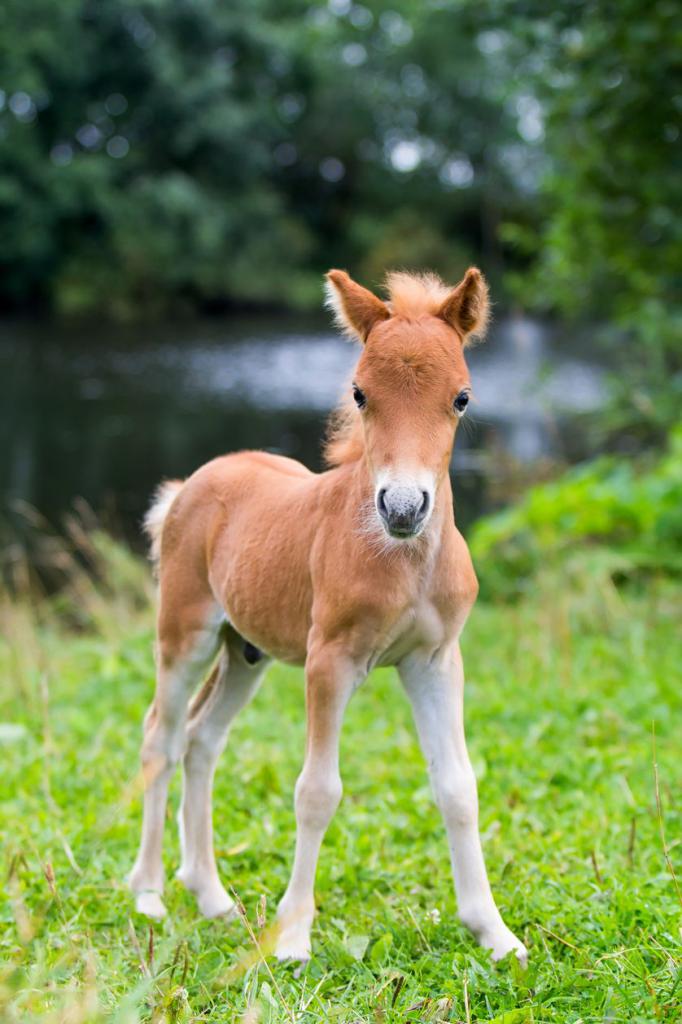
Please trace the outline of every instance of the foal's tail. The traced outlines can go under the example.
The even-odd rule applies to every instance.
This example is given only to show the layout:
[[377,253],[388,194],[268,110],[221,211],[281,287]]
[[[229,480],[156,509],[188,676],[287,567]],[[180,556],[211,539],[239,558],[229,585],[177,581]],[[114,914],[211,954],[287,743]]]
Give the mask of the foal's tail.
[[161,539],[163,526],[171,506],[183,485],[184,481],[178,480],[168,480],[161,483],[156,490],[152,503],[144,518],[143,526],[150,542],[150,557],[155,569],[158,568],[161,546]]

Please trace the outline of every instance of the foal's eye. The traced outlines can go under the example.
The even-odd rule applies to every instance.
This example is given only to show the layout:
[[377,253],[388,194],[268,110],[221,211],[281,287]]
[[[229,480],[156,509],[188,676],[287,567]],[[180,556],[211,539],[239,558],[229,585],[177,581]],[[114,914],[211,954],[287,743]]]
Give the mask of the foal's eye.
[[357,406],[361,409],[365,407],[366,403],[366,398],[364,394],[361,390],[357,385],[353,384],[352,391],[354,400]]
[[463,391],[454,399],[453,406],[455,411],[460,415],[464,413],[468,405],[470,397],[468,391]]

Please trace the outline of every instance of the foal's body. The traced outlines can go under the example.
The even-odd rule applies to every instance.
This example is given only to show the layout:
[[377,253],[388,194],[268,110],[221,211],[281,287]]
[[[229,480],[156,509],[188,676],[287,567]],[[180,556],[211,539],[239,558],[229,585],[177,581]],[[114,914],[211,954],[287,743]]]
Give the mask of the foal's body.
[[[413,705],[417,727],[449,838],[460,917],[496,958],[514,950],[522,960],[526,950],[500,919],[487,879],[478,834],[476,784],[466,750],[463,726],[463,674],[458,639],[478,589],[467,548],[454,523],[448,469],[454,426],[450,394],[468,383],[461,342],[482,280],[475,273],[459,286],[463,294],[452,318],[427,316],[428,365],[415,358],[415,329],[344,275],[332,279],[343,324],[367,340],[358,369],[366,383],[364,435],[356,413],[337,438],[337,466],[315,475],[293,460],[260,452],[243,452],[211,461],[183,483],[166,484],[147,523],[160,552],[157,692],[144,726],[145,805],[142,846],[130,880],[140,910],[154,917],[163,915],[161,843],[168,783],[175,763],[184,758],[184,787],[181,814],[182,864],[178,873],[209,917],[229,913],[233,906],[218,877],[212,846],[211,795],[213,772],[232,718],[254,693],[269,657],[305,667],[308,729],[305,763],[296,787],[297,844],[292,877],[279,909],[280,931],[276,953],[282,958],[308,959],[314,907],[314,875],[322,837],[342,795],[337,749],[344,710],[355,688],[375,665],[396,665]],[[397,381],[404,385],[397,424],[389,406]],[[188,708],[190,693],[217,657],[217,665]]]
[[[296,665],[304,665],[312,647],[338,631],[342,621],[344,651],[367,671],[377,665],[395,665],[402,655],[415,646],[431,653],[456,634],[476,596],[477,585],[467,548],[452,519],[452,497],[448,481],[442,491],[432,528],[416,549],[382,551],[375,537],[362,532],[357,513],[372,497],[372,486],[364,462],[357,462],[315,475],[293,460],[261,452],[243,452],[219,458],[204,466],[186,482],[174,503],[165,527],[170,543],[177,532],[179,557],[186,572],[188,540],[196,538],[197,548],[191,563],[198,593],[203,590],[206,602],[218,602],[235,631],[271,657]],[[338,530],[338,520],[357,522],[355,534]],[[292,535],[291,518],[300,520],[301,528]]]

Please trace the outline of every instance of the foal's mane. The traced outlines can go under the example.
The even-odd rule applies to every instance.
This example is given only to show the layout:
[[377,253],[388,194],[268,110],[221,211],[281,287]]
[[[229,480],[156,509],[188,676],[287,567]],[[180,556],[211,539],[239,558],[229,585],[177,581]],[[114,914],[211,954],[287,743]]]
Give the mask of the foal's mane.
[[393,315],[409,320],[427,314],[436,314],[452,290],[435,273],[412,273],[397,271],[386,274],[385,287],[388,294],[388,305]]
[[[387,303],[392,315],[407,320],[413,320],[425,315],[437,313],[452,290],[434,273],[412,273],[397,271],[387,273],[384,285],[388,294]],[[324,458],[327,465],[333,467],[356,461],[362,456],[364,448],[359,413],[351,398],[347,395],[332,413],[329,419],[324,447]]]

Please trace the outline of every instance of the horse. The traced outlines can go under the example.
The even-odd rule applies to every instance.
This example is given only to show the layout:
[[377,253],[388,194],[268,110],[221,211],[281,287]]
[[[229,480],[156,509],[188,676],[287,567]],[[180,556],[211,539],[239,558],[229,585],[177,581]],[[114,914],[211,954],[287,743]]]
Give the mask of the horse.
[[488,316],[488,287],[479,269],[471,267],[457,286],[448,288],[435,274],[390,273],[385,301],[337,269],[326,274],[327,303],[342,331],[363,345],[350,389],[332,419],[326,445],[327,470],[315,474],[293,459],[260,451],[240,451],[211,460],[185,480],[162,483],[145,520],[158,577],[155,696],[144,720],[141,756],[144,794],[141,846],[129,879],[137,910],[153,919],[164,916],[162,842],[169,779],[182,760],[183,790],[179,819],[182,863],[176,875],[195,896],[201,913],[209,918],[232,915],[236,907],[219,879],[213,847],[212,791],[215,768],[235,716],[255,694],[270,658],[305,667],[307,735],[303,768],[295,786],[296,845],[290,882],[278,906],[276,956],[281,960],[308,961],[315,908],[314,879],[323,836],[340,801],[339,740],[345,709],[354,691],[375,666],[395,666],[411,702],[434,793],[447,833],[460,920],[496,961],[512,952],[524,964],[527,949],[503,921],[490,890],[479,836],[477,785],[466,747],[463,717],[464,672],[458,640],[479,588],[466,543],[455,525],[449,468],[456,431],[472,396],[464,350],[472,339],[483,334]]

